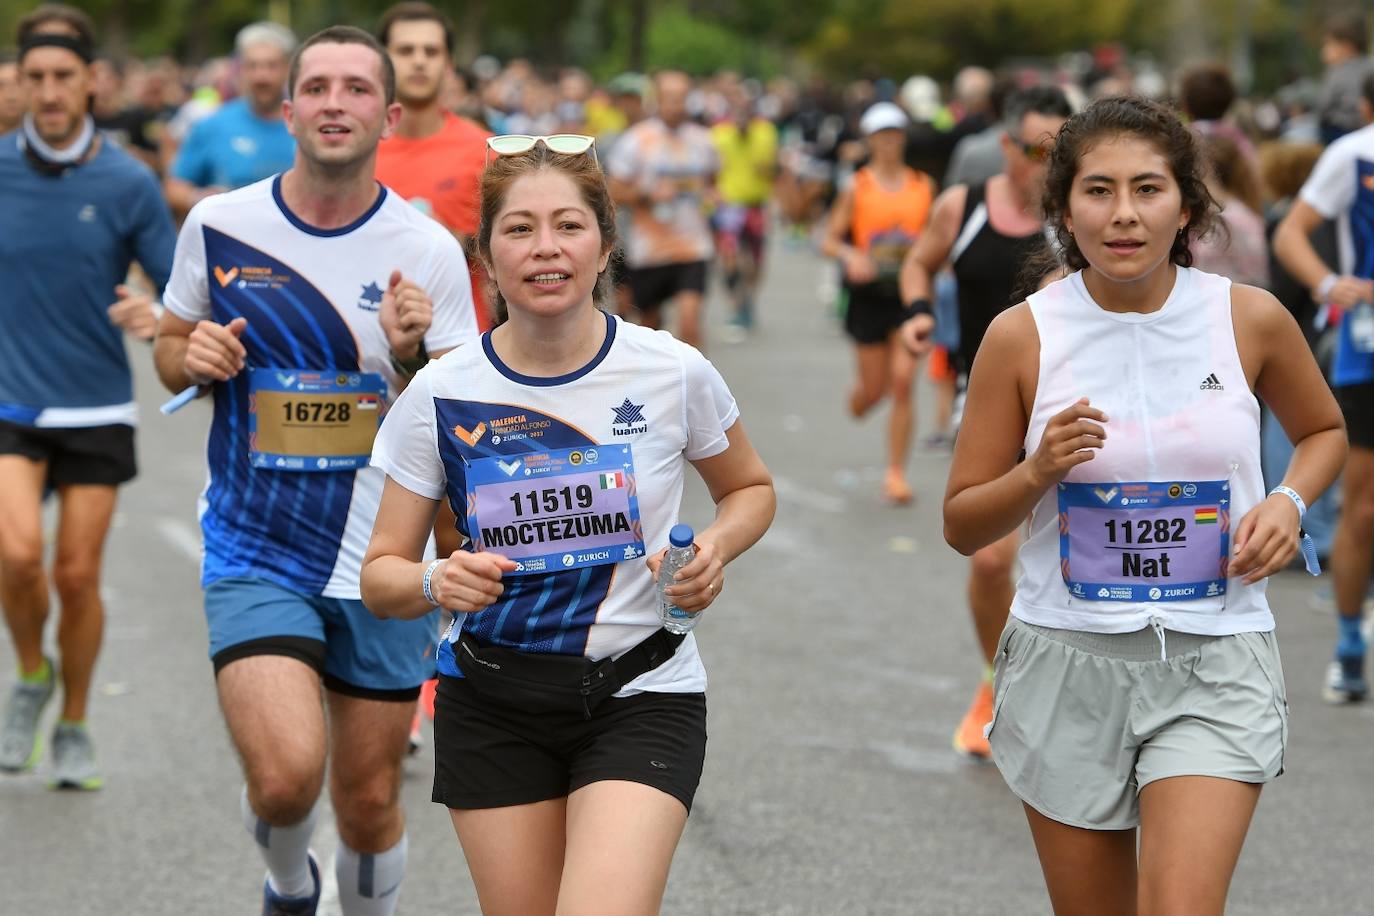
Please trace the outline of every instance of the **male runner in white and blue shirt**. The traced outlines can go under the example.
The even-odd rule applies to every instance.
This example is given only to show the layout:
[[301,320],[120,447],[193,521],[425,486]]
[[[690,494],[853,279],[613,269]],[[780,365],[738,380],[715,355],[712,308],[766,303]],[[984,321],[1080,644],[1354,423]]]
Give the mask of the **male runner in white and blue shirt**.
[[421,684],[433,671],[434,620],[378,621],[359,601],[358,576],[382,488],[383,474],[366,466],[380,417],[427,355],[439,355],[477,333],[463,252],[450,233],[374,180],[377,143],[394,129],[400,115],[390,58],[369,34],[336,26],[306,40],[292,59],[284,114],[297,144],[295,164],[281,175],[200,202],[182,228],[156,351],[159,374],[171,390],[203,385],[213,390],[214,413],[207,453],[211,475],[200,505],[205,544],[205,606],[220,703],[244,768],[243,819],[268,865],[264,912],[314,913],[320,893],[319,867],[308,851],[328,756],[330,789],[340,840],[336,869],[343,913],[353,916],[393,913],[406,859],[405,826],[397,796],[411,715]]

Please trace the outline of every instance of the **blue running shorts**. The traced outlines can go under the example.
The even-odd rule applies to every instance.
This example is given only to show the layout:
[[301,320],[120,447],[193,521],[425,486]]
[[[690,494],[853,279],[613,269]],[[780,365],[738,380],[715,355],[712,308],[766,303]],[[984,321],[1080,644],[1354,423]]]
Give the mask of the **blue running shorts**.
[[305,595],[268,580],[252,578],[225,578],[212,583],[205,589],[205,610],[209,632],[209,653],[217,672],[232,661],[254,655],[283,655],[299,659],[319,671],[327,688],[344,694],[366,698],[402,701],[417,697],[421,684],[435,674],[434,648],[438,611],[413,620],[378,619],[358,600]]

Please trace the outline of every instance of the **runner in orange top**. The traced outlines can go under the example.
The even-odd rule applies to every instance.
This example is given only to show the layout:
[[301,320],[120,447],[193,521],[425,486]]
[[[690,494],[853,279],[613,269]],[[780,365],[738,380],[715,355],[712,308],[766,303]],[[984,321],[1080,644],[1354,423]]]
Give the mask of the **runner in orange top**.
[[[476,232],[478,220],[478,185],[484,162],[487,131],[469,121],[443,109],[439,100],[446,73],[452,68],[453,25],[443,13],[425,2],[402,2],[385,11],[377,26],[377,37],[388,50],[397,74],[397,99],[404,109],[396,134],[380,143],[376,172],[378,180],[449,229],[464,244]],[[485,277],[476,261],[468,262],[479,329],[485,331],[491,324],[491,313],[484,294]]]
[[893,404],[888,425],[887,465],[883,485],[885,499],[896,505],[909,503],[914,496],[905,473],[915,421],[913,400],[916,360],[898,340],[896,331],[905,317],[897,279],[903,259],[925,226],[936,188],[931,177],[904,165],[905,131],[909,121],[902,110],[892,102],[878,102],[864,113],[859,125],[869,147],[870,162],[854,174],[851,185],[840,192],[828,219],[822,252],[842,263],[847,299],[845,330],[855,342],[858,375],[848,406],[855,417],[862,417],[888,394]]

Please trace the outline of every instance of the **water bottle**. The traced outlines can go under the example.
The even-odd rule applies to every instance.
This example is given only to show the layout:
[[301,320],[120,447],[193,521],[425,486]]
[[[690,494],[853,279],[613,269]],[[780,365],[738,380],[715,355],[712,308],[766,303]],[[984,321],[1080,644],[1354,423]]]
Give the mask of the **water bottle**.
[[687,612],[675,606],[663,591],[674,582],[674,576],[695,557],[694,530],[686,524],[677,524],[671,530],[669,536],[670,545],[659,570],[657,589],[659,601],[659,615],[664,628],[673,634],[686,634],[696,625],[699,614]]

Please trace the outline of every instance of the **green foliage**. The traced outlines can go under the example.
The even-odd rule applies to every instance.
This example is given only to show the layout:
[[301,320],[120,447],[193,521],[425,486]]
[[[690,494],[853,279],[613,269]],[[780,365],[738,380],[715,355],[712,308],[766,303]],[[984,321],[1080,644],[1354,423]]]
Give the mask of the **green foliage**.
[[685,6],[674,5],[657,8],[649,29],[647,40],[647,58],[652,68],[672,67],[698,75],[707,75],[723,69],[742,70],[752,74],[769,75],[777,70],[777,54],[721,24],[694,16]]
[[898,79],[916,72],[947,78],[962,64],[994,65],[1007,57],[1042,57],[1088,46],[1105,40],[1121,38],[1134,6],[1143,0],[931,0],[913,3],[902,0],[840,0],[806,51],[824,71],[832,73],[883,73]]
[[[678,67],[700,74],[728,68],[759,76],[813,70],[835,79],[882,74],[899,80],[915,72],[947,79],[961,65],[1047,58],[1113,40],[1133,50],[1152,50],[1166,63],[1181,64],[1201,56],[1230,61],[1235,43],[1251,41],[1257,86],[1271,88],[1298,73],[1319,73],[1315,50],[1327,4],[1288,0],[519,0],[434,0],[455,18],[463,35],[477,37],[467,47],[506,59],[521,55],[547,68],[577,63],[603,79],[627,67],[633,6],[642,3],[649,16],[644,45],[646,67]],[[168,53],[191,62],[230,51],[236,30],[261,17],[287,21],[302,37],[329,24],[344,22],[370,28],[389,0],[67,0],[93,14],[108,49],[143,56]],[[0,1],[0,48],[11,43],[15,22],[40,0]]]

